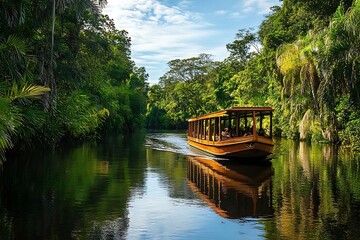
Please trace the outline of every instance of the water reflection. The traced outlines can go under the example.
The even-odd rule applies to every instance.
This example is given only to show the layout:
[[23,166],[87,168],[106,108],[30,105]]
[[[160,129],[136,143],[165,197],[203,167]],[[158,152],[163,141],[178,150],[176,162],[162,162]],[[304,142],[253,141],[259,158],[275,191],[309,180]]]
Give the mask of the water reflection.
[[126,236],[129,220],[127,216],[127,204],[132,189],[141,189],[144,184],[144,175],[146,169],[144,143],[144,133],[140,133],[130,136],[109,136],[100,143],[90,142],[77,147],[69,148],[64,148],[59,151],[32,152],[14,157],[5,163],[4,170],[0,172],[0,239],[120,239]]
[[201,157],[188,157],[188,173],[187,175],[191,189],[195,192],[218,214],[223,217],[234,219],[248,217],[258,217],[271,216],[274,212],[271,201],[271,178],[273,174],[271,163],[264,163],[260,165],[245,165],[230,161],[217,161]]
[[182,134],[142,134],[127,136],[109,136],[98,143],[88,143],[72,148],[64,148],[57,151],[38,151],[10,158],[4,165],[0,175],[0,239],[268,239],[358,239],[360,233],[360,158],[352,155],[347,155],[330,146],[283,140],[276,141],[274,158],[269,165],[254,166],[197,156],[187,157],[189,151],[186,144],[186,137]]
[[360,233],[358,229],[359,220],[360,188],[360,161],[350,155],[342,154],[335,146],[315,144],[285,140],[281,140],[276,143],[276,159],[273,163],[275,173],[273,179],[273,206],[275,210],[275,217],[276,229],[271,222],[266,222],[265,225],[268,230],[267,239],[357,239],[356,237]]

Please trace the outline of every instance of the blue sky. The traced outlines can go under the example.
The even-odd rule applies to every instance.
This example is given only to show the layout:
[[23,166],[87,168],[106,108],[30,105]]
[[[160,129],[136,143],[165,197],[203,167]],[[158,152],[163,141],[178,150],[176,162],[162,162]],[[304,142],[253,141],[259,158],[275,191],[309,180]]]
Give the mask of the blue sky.
[[159,77],[163,75],[168,69],[167,63],[172,60],[188,58],[197,56],[202,53],[212,54],[214,60],[222,60],[228,56],[226,48],[226,44],[230,43],[235,39],[235,35],[239,29],[248,28],[258,28],[261,22],[270,11],[269,7],[282,4],[277,0],[108,0],[107,6],[102,12],[109,15],[115,21],[116,27],[120,30],[124,29],[128,31],[132,41],[132,58],[138,67],[145,67],[149,77],[149,83],[153,84],[158,82]]

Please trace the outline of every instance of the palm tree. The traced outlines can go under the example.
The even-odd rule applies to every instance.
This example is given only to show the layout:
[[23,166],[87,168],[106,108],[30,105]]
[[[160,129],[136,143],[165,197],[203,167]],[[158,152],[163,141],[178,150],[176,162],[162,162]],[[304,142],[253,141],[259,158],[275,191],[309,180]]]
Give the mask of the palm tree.
[[[320,34],[316,34],[312,31],[309,31],[307,36],[301,38],[294,42],[283,45],[278,49],[277,56],[277,64],[284,77],[283,80],[283,94],[282,96],[287,104],[283,104],[283,111],[288,114],[289,122],[293,129],[299,128],[300,136],[301,140],[305,138],[310,127],[304,128],[304,126],[309,126],[308,121],[312,122],[315,118],[309,118],[309,113],[317,112],[319,108],[318,98],[317,94],[320,82],[320,79],[317,68],[317,63],[318,41]],[[299,121],[301,118],[301,123],[299,126]]]
[[[355,0],[351,8],[346,12],[340,5],[332,18],[329,26],[325,31],[323,44],[319,47],[320,51],[320,56],[318,65],[322,80],[319,87],[318,94],[322,114],[328,125],[330,125],[329,134],[333,139],[337,140],[337,132],[345,128],[344,124],[352,119],[346,119],[339,122],[336,115],[340,111],[345,111],[352,112],[354,117],[356,112],[360,112],[360,66],[358,54],[360,51],[360,40],[359,36],[360,32],[360,0]],[[339,99],[346,99],[348,108],[343,110],[339,105]]]
[[17,134],[17,130],[24,122],[23,114],[22,111],[23,107],[29,105],[32,99],[38,99],[45,93],[51,90],[48,88],[27,83],[27,80],[32,78],[31,66],[34,60],[27,55],[27,46],[23,40],[11,34],[7,39],[0,42],[0,70],[2,74],[0,77],[0,155],[0,165],[5,159],[5,151],[9,149],[13,146],[12,137]]
[[21,108],[31,103],[31,99],[38,99],[46,92],[50,91],[50,89],[42,86],[33,85],[27,84],[19,85],[14,83],[10,90],[2,85],[0,85],[0,165],[5,159],[5,151],[13,147],[12,136],[17,134],[17,129],[24,124],[23,115]]
[[283,85],[285,94],[289,96],[295,94],[296,90],[300,86],[301,93],[303,96],[308,88],[311,92],[314,110],[318,108],[317,91],[319,86],[320,80],[317,70],[316,62],[317,42],[317,37],[313,31],[309,31],[306,37],[300,39],[293,43],[283,45],[278,49],[277,56],[277,64],[281,72],[284,76]]

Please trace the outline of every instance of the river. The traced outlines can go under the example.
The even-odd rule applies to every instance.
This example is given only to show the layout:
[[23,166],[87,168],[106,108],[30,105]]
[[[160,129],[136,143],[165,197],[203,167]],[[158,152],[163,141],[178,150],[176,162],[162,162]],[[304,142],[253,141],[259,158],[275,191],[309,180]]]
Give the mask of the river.
[[108,136],[100,141],[84,143],[76,147],[59,148],[52,150],[37,150],[9,157],[0,170],[0,239],[183,239],[357,239],[360,234],[360,158],[339,152],[336,148],[326,145],[304,143],[287,140],[276,140],[273,158],[269,163],[255,164],[241,164],[236,162],[205,157],[189,148],[186,142],[186,135],[182,133],[149,133],[142,132],[130,135]]

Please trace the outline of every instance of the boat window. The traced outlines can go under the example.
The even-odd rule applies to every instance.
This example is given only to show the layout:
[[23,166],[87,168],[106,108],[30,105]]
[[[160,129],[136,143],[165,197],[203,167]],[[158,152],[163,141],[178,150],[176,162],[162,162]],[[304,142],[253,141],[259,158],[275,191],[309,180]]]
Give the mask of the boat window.
[[270,116],[270,114],[264,114],[263,112],[259,112],[257,115],[256,120],[256,126],[257,134],[260,136],[270,137],[271,133],[271,129],[270,131],[271,126],[270,121],[271,121]]

